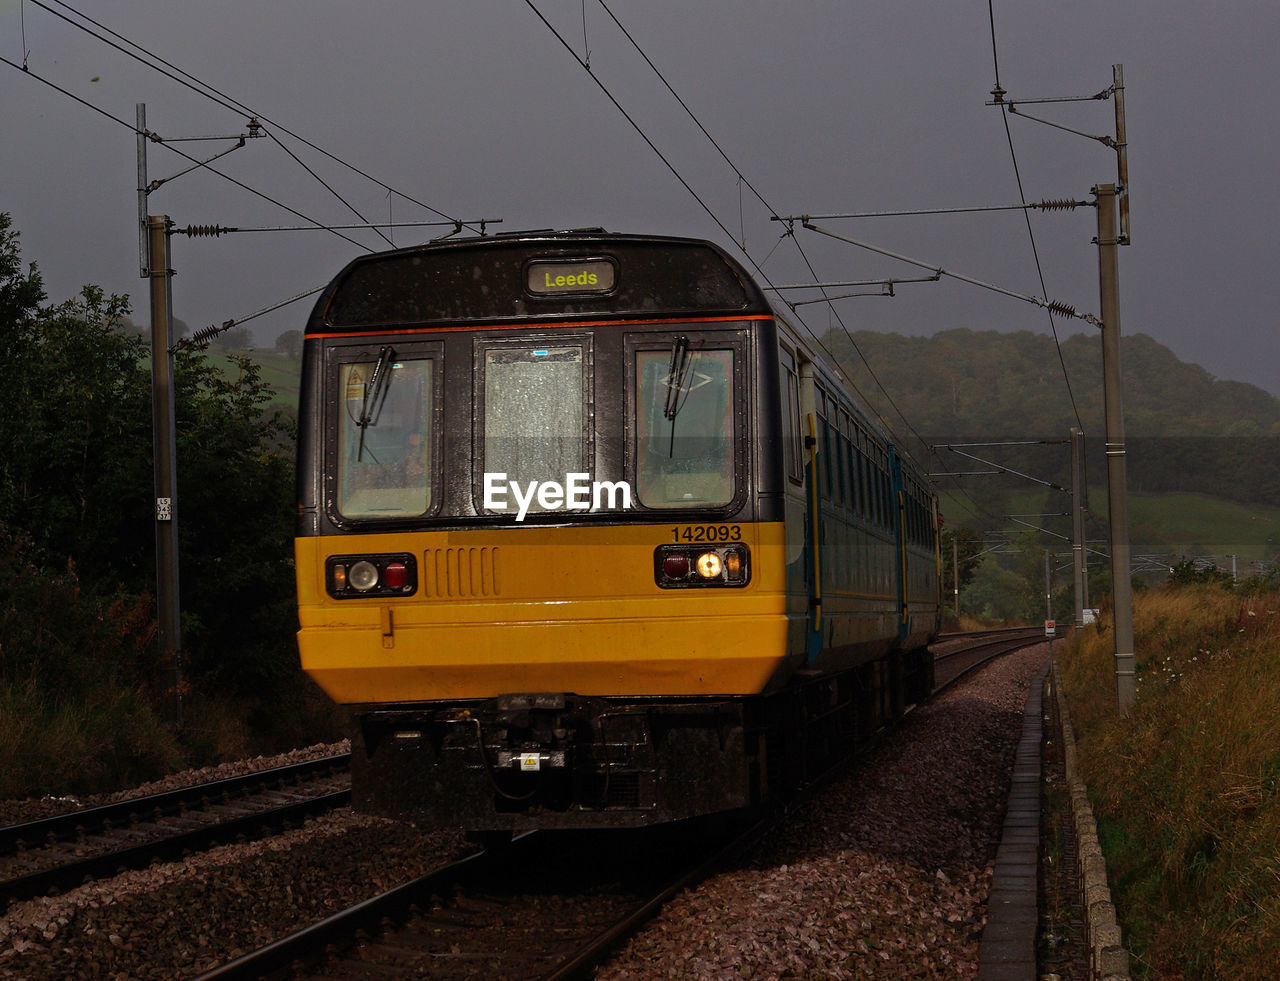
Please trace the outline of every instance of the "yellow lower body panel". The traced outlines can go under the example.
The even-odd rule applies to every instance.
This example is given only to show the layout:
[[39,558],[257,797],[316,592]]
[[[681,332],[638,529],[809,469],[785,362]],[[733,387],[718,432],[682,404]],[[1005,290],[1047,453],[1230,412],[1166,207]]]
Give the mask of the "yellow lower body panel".
[[[783,529],[781,523],[760,525],[533,528],[305,538],[296,540],[300,623],[299,644],[303,668],[336,702],[364,704],[485,698],[515,692],[558,692],[627,697],[750,694],[764,690],[786,665],[787,637]],[[689,526],[698,535],[745,542],[750,550],[751,581],[746,587],[662,589],[654,581],[654,549],[681,537]],[[326,593],[323,579],[326,556],[409,551],[419,563],[419,589],[410,597],[335,600]]]

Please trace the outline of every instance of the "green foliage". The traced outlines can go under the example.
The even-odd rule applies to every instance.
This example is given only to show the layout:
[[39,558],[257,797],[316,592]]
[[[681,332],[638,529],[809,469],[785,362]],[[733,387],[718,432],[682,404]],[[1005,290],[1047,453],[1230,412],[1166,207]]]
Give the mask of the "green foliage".
[[245,356],[229,357],[230,371],[199,355],[184,355],[177,364],[180,570],[184,600],[184,646],[190,651],[195,680],[219,691],[250,694],[277,691],[282,682],[297,676],[292,546],[293,440],[292,419],[279,411],[266,416],[262,408],[272,397],[256,365]]
[[1174,586],[1205,585],[1214,585],[1229,587],[1232,583],[1232,577],[1230,573],[1217,567],[1215,563],[1197,564],[1194,560],[1184,559],[1171,568],[1168,579],[1168,584]]
[[940,535],[943,580],[942,585],[943,606],[949,610],[954,601],[958,570],[959,588],[962,592],[970,586],[983,560],[983,544],[981,535],[968,527],[949,528],[945,526]]
[[[29,733],[61,727],[101,737],[105,756],[88,754],[100,764],[85,771],[111,780],[170,758],[171,741],[145,745],[155,724],[153,682],[159,667],[154,641],[155,544],[150,371],[147,346],[126,321],[128,300],[88,286],[74,299],[49,307],[36,266],[24,273],[8,216],[0,214],[0,376],[5,377],[10,413],[0,433],[0,694],[11,744],[42,755]],[[301,705],[297,692],[306,686],[297,666],[292,565],[293,423],[291,414],[266,409],[274,394],[255,363],[240,355],[214,359],[182,350],[175,357],[174,383],[177,423],[177,509],[185,672],[193,703],[224,700],[273,739],[312,738],[281,716]],[[14,773],[39,772],[42,763],[12,761]]]
[[1026,578],[997,562],[984,562],[970,587],[961,593],[961,610],[988,622],[1038,622],[1043,616],[1043,598],[1039,597],[1040,607],[1033,610],[1032,605],[1035,601]]
[[0,681],[0,797],[15,798],[42,795],[64,796],[95,793],[136,784],[180,767],[184,757],[174,736],[159,717],[145,694],[114,681],[102,681],[82,694],[56,696],[33,685]]
[[151,597],[122,594],[103,596],[84,589],[74,569],[51,573],[32,564],[29,539],[0,525],[0,796],[24,796],[39,793],[84,793],[135,782],[179,761],[176,742],[157,716],[151,681],[159,675]]
[[139,339],[120,335],[115,329],[128,301],[87,286],[79,297],[53,307],[28,307],[8,323],[0,322],[5,341],[0,347],[0,377],[5,378],[11,410],[0,433],[0,522],[30,531],[37,553],[46,564],[63,565],[72,557],[95,578],[126,573],[116,568],[121,558],[100,533],[105,525],[114,540],[120,520],[135,528],[145,517],[146,499],[129,491],[150,468],[137,473],[137,459],[119,448],[150,442],[148,379]]

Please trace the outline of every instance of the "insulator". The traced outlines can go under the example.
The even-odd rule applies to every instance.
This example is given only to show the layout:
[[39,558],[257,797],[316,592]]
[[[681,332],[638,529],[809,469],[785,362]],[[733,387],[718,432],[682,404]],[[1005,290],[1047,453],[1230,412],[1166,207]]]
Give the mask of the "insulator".
[[191,339],[193,344],[203,346],[207,346],[208,342],[222,332],[224,328],[216,325],[212,325],[197,331],[193,334]]
[[1059,301],[1051,301],[1047,303],[1047,307],[1051,312],[1055,312],[1067,317],[1075,318],[1079,316],[1077,309],[1066,303]]
[[1033,207],[1046,211],[1053,210],[1073,210],[1086,204],[1085,202],[1063,199],[1051,200],[1036,203]]
[[224,233],[229,233],[237,230],[232,227],[227,227],[216,225],[189,225],[184,229],[179,229],[180,233],[192,237],[217,237]]

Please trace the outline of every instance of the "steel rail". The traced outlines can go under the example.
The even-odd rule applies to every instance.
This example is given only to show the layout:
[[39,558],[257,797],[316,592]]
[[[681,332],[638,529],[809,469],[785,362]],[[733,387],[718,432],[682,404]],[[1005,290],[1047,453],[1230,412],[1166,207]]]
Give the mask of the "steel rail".
[[[494,852],[481,851],[359,903],[199,975],[194,981],[232,981],[256,979],[268,973],[289,967],[293,963],[324,952],[328,946],[354,936],[360,929],[376,928],[381,921],[405,910],[422,898],[447,891],[456,883],[488,867],[494,860]],[[513,840],[510,847],[518,847],[517,842],[527,842],[538,833],[530,832]]]
[[[199,827],[173,831],[146,841],[54,864],[0,881],[0,905],[78,886],[89,879],[107,877],[125,870],[145,867],[156,859],[171,860],[247,835],[341,807],[350,802],[350,787],[278,805],[259,806],[249,813],[207,821]],[[205,808],[234,805],[237,795],[242,799],[262,793],[291,792],[285,785],[300,778],[342,772],[350,758],[344,754],[152,795],[0,829],[0,859],[22,858],[21,845],[37,850],[50,840],[71,840],[83,833],[98,834],[125,827],[142,815],[170,816],[195,803]]]
[[64,837],[82,831],[96,831],[137,814],[173,811],[185,805],[231,794],[244,794],[248,789],[308,776],[322,770],[342,770],[349,766],[350,754],[338,754],[323,758],[144,796],[0,828],[0,855],[16,852],[22,843],[31,848],[52,838]]

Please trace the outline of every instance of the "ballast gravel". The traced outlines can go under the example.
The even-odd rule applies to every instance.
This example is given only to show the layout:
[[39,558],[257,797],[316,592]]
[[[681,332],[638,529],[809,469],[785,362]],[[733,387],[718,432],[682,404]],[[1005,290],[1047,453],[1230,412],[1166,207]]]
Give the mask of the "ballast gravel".
[[978,941],[986,919],[986,902],[1029,685],[1051,652],[1047,643],[1004,657],[910,716],[865,759],[808,803],[742,867],[727,871],[678,896],[596,976],[599,981],[636,981],[654,979],[944,979],[955,981],[976,978]]
[[[651,979],[974,978],[994,855],[1028,686],[1050,653],[1048,644],[1005,657],[909,717],[866,758],[804,806],[745,862],[680,895],[596,975],[604,981]],[[429,834],[341,810],[264,841],[232,845],[0,910],[0,979],[187,979],[339,909],[454,860],[470,849],[460,834]],[[0,808],[8,823],[37,816],[17,804]],[[182,774],[146,792],[212,777],[204,773]],[[276,760],[245,763],[250,770],[280,763]],[[304,751],[323,756],[330,746]]]

